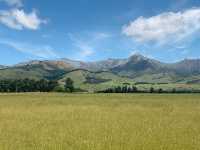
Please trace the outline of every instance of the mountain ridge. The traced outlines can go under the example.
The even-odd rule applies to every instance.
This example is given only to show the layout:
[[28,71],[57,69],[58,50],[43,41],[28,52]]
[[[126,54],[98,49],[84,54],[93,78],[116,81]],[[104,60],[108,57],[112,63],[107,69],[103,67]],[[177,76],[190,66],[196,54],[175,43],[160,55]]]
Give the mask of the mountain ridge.
[[[200,59],[198,58],[193,58],[195,59],[190,58],[186,58],[175,62],[164,62],[159,60],[153,59],[155,58],[150,58],[140,54],[134,54],[127,58],[111,58],[95,61],[85,61],[75,60],[67,58],[54,59],[50,60],[46,59],[47,60],[32,60],[18,63],[13,65],[9,65],[9,66],[7,65],[6,67],[11,67],[20,66],[24,65],[31,64],[39,62],[64,62],[70,64],[74,64],[76,66],[81,68],[82,66],[90,64],[94,64],[101,63],[118,61],[123,62],[123,61],[126,62],[129,60],[138,59],[148,60],[152,60],[166,65],[171,65],[176,64],[181,62],[190,61],[200,61]],[[0,67],[4,67],[6,66],[4,65],[0,65]]]
[[79,69],[83,71],[84,70],[88,70],[91,74],[97,72],[95,73],[106,71],[113,74],[114,76],[125,77],[128,79],[142,81],[144,78],[150,80],[148,81],[162,82],[162,78],[166,82],[174,82],[181,81],[187,78],[193,79],[194,76],[196,81],[199,79],[200,73],[200,59],[185,59],[181,61],[174,63],[166,63],[153,59],[144,56],[139,54],[136,54],[131,56],[126,59],[108,59],[94,62],[90,62],[78,61],[64,58],[55,60],[35,60],[27,62],[17,64],[12,66],[6,67],[2,67],[0,71],[0,79],[6,79],[31,78],[38,79],[36,78],[42,79],[40,78],[49,79],[59,79],[66,74],[74,71]]

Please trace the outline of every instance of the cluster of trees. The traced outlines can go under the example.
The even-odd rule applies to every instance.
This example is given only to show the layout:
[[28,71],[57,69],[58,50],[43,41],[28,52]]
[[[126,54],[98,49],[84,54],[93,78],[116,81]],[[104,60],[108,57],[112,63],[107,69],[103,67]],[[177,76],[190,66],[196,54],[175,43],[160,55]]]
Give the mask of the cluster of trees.
[[156,89],[155,90],[152,86],[149,90],[138,90],[137,87],[133,86],[132,87],[128,86],[116,86],[118,87],[110,88],[109,88],[105,90],[98,92],[101,93],[199,93],[200,91],[198,90],[186,90],[182,89],[181,91],[181,89],[177,90],[178,89],[174,88],[171,90],[163,90],[162,88]]
[[74,81],[69,78],[68,77],[65,81],[65,86],[64,87],[66,92],[74,92],[75,88],[74,87]]
[[0,92],[49,92],[53,90],[58,84],[57,81],[50,81],[42,79],[37,81],[38,80],[26,79],[22,79],[20,80],[4,80],[0,81]]
[[162,88],[156,89],[155,90],[152,86],[149,91],[149,93],[200,93],[200,91],[199,90],[187,89],[178,89],[174,88],[170,90],[169,89],[167,90],[163,90]]
[[100,93],[134,93],[138,92],[138,91],[137,87],[133,86],[132,87],[128,86],[124,86],[120,87],[122,86],[116,86],[118,87],[109,88],[103,91],[100,91]]
[[1,80],[0,83],[0,92],[44,92],[59,91],[60,89],[60,92],[73,92],[74,90],[74,86],[73,82],[69,77],[67,80],[66,78],[65,84],[63,88],[61,87],[60,86],[57,81],[47,80],[42,79],[42,80],[25,79],[17,80]]
[[[60,85],[57,81],[51,80],[43,80],[45,79],[37,80],[30,79],[12,80],[0,80],[0,92],[66,92],[70,93],[75,92],[86,92],[83,90],[74,88],[74,81],[69,78],[68,77],[65,81],[64,85]],[[175,89],[175,88],[171,90],[163,90],[162,88],[156,89],[155,90],[152,86],[150,89],[144,90],[138,90],[136,86],[126,85],[122,85],[124,86],[119,86],[107,89],[99,92],[100,93],[200,93],[200,91],[198,90],[183,90],[185,89],[179,90]]]

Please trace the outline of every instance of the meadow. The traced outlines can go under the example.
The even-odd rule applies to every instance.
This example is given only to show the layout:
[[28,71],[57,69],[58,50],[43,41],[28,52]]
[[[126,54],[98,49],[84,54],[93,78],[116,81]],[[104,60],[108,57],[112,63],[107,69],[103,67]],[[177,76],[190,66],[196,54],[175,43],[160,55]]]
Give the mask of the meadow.
[[0,94],[0,149],[3,150],[196,150],[200,149],[200,94],[184,94],[180,95],[172,94],[98,94],[78,94],[31,93],[27,94]]

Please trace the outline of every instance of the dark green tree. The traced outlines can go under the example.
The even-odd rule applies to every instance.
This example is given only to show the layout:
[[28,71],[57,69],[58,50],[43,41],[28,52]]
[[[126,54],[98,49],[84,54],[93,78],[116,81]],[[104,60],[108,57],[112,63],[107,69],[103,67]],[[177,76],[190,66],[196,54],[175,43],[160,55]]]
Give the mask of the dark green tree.
[[71,78],[67,78],[65,81],[65,91],[68,92],[74,92],[74,82]]
[[150,93],[154,93],[154,88],[152,86],[150,89]]
[[163,93],[163,89],[161,87],[158,91],[158,93]]
[[132,86],[132,93],[134,93],[138,92],[138,90],[136,86]]
[[176,93],[177,91],[174,87],[172,90],[172,93]]

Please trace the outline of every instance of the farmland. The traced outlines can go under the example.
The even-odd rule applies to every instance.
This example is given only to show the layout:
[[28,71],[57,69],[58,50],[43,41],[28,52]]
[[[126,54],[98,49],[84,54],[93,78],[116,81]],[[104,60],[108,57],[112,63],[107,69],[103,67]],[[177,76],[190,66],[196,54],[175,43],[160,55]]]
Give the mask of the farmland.
[[164,150],[198,150],[200,146],[200,95],[196,94],[184,94],[180,95],[172,94],[65,94],[43,93],[31,93],[27,94],[0,94],[0,149],[5,150],[81,150]]

